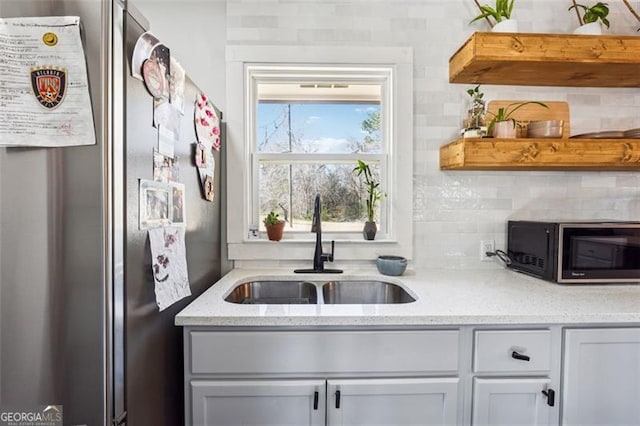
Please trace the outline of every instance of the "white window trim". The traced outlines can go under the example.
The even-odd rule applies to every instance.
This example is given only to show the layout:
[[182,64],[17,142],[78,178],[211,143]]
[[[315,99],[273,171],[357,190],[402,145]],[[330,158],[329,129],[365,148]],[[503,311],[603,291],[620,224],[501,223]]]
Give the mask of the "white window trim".
[[308,239],[284,239],[277,243],[264,240],[249,240],[248,236],[252,207],[249,197],[252,183],[252,173],[247,167],[251,160],[251,153],[246,144],[247,130],[246,121],[252,119],[253,107],[246,101],[249,88],[245,87],[246,69],[250,64],[269,65],[294,65],[328,64],[340,67],[351,66],[376,66],[392,68],[394,72],[391,103],[394,109],[391,138],[395,141],[393,151],[388,152],[388,161],[392,171],[389,192],[394,194],[389,210],[393,232],[389,239],[369,241],[344,240],[336,239],[336,258],[340,260],[370,260],[381,254],[393,254],[412,258],[412,213],[413,94],[413,50],[406,47],[341,47],[279,46],[227,46],[226,56],[227,64],[227,163],[227,235],[229,260],[311,260],[316,236],[309,231]]

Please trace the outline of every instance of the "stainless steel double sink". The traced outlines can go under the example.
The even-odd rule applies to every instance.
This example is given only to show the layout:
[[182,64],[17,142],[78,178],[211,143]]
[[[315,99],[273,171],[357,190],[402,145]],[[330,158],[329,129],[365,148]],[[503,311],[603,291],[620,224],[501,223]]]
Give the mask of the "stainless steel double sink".
[[[323,282],[263,280],[265,281],[252,281],[238,284],[224,300],[228,302],[239,304],[389,304],[410,303],[417,300],[402,287],[393,283],[375,280],[336,280]],[[321,294],[321,299],[317,296]]]

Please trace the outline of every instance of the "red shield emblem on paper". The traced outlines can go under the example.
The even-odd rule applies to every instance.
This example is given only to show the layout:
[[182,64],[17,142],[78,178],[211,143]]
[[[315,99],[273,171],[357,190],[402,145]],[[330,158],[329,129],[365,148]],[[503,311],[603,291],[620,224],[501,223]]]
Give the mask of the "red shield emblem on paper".
[[48,109],[53,109],[60,105],[63,100],[66,93],[67,78],[65,69],[43,67],[31,69],[30,75],[31,79],[31,84],[34,95],[41,105]]

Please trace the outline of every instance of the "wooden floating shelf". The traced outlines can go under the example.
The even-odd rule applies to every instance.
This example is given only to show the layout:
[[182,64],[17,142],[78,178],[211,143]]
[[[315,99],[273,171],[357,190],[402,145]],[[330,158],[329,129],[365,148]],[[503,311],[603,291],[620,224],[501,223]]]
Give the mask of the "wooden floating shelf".
[[531,138],[517,139],[468,138],[456,140],[440,148],[440,170],[568,170],[597,170],[640,171],[640,139],[535,139]]
[[497,33],[477,32],[471,36],[459,50],[451,57],[449,64],[450,83],[492,84],[511,85],[544,86],[599,87],[640,87],[640,37],[607,35],[595,36],[559,34],[511,33]]

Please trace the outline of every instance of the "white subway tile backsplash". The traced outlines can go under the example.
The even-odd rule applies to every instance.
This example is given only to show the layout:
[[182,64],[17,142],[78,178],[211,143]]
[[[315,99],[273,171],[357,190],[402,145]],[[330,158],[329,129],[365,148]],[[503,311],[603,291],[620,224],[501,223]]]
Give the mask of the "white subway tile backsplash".
[[414,17],[410,18],[390,18],[390,27],[391,31],[396,31],[401,32],[415,30],[419,31],[423,31],[427,26],[427,18],[417,18]]
[[[439,147],[457,137],[467,96],[465,92],[473,84],[449,84],[448,59],[474,31],[487,31],[487,24],[483,21],[469,25],[469,21],[479,13],[471,0],[227,0],[227,42],[231,44],[277,44],[387,46],[409,46],[414,52],[414,141],[399,141],[414,144],[413,212],[414,226],[414,266],[456,268],[502,268],[499,262],[478,262],[478,246],[480,239],[495,239],[498,248],[504,248],[506,221],[510,219],[594,219],[605,218],[627,220],[640,218],[640,172],[451,172],[438,170]],[[481,85],[486,100],[499,99],[563,100],[570,103],[572,134],[606,130],[640,127],[640,89],[620,89]],[[577,26],[573,12],[567,11],[568,3],[555,0],[517,0],[514,12],[522,31],[569,33]],[[610,2],[612,27],[609,33],[636,35],[637,24],[619,2]]]
[[241,17],[240,26],[244,28],[273,28],[278,27],[279,21],[276,16],[268,16],[246,15]]
[[[583,188],[611,188],[612,189],[616,188],[616,176],[608,176],[600,172],[585,175],[582,180],[582,184]],[[595,193],[597,190],[593,189],[591,193]]]
[[336,42],[336,30],[326,29],[302,29],[297,31],[298,38],[298,42],[306,43],[313,42],[322,42],[325,44],[328,42]]

